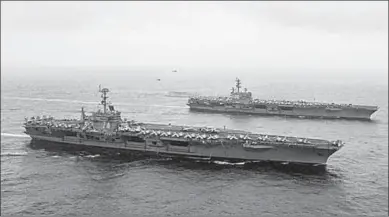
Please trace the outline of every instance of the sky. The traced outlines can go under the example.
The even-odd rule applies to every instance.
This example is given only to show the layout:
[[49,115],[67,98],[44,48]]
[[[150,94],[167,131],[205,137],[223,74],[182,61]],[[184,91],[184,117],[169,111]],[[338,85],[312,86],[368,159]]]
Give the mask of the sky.
[[271,2],[256,1],[246,2],[235,1],[217,2],[200,1],[176,2],[127,1],[112,2],[108,1],[88,2],[70,1],[34,2],[1,2],[1,68],[24,67],[52,67],[131,68],[162,67],[175,69],[198,68],[209,68],[241,70],[277,70],[331,72],[365,73],[367,75],[388,76],[388,1],[345,2],[329,1],[283,2],[279,1]]

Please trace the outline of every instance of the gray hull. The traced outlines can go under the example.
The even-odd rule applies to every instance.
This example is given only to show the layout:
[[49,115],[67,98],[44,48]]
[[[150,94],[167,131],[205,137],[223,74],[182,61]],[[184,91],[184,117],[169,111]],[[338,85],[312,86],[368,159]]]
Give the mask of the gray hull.
[[30,135],[32,139],[59,143],[64,145],[69,144],[85,148],[101,148],[114,149],[118,152],[127,151],[141,152],[147,155],[159,155],[183,158],[218,160],[222,159],[235,161],[239,160],[246,161],[261,161],[286,162],[299,164],[320,165],[325,165],[328,159],[337,149],[328,149],[328,147],[315,147],[279,145],[280,146],[268,145],[264,145],[255,149],[249,148],[245,148],[236,141],[226,144],[213,146],[198,144],[194,144],[187,147],[183,147],[170,145],[158,147],[153,140],[147,140],[144,142],[121,141],[117,142],[95,141],[85,140],[75,137],[54,137],[42,135]]
[[288,110],[277,109],[273,110],[258,108],[244,108],[244,106],[238,107],[239,106],[234,107],[236,108],[224,106],[211,106],[199,104],[188,104],[191,110],[198,111],[210,112],[225,113],[238,113],[245,114],[262,115],[281,116],[300,117],[313,118],[336,119],[343,119],[366,120],[371,120],[371,115],[377,110],[372,108],[368,107],[361,106],[360,108],[347,108],[328,110],[330,109],[322,108],[298,107],[291,108]]

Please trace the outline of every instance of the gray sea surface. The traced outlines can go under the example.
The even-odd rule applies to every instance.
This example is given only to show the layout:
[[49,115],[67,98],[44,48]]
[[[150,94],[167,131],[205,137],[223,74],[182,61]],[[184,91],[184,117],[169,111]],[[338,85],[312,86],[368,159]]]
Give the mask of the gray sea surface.
[[[373,121],[327,120],[203,113],[190,112],[186,104],[188,96],[195,94],[228,95],[237,74],[228,76],[198,75],[163,74],[140,72],[69,72],[65,71],[39,74],[17,73],[2,74],[1,87],[1,214],[77,216],[98,214],[109,216],[113,214],[168,216],[330,216],[382,216],[388,213],[388,83],[332,79],[282,79],[275,76],[262,77],[259,73],[241,76],[243,84],[256,98],[271,99],[309,100],[372,105],[377,105],[381,108],[373,116]],[[30,138],[23,133],[22,123],[25,117],[49,114],[56,117],[79,117],[82,105],[87,112],[95,110],[100,100],[98,90],[99,83],[111,90],[109,98],[123,117],[145,122],[165,123],[234,128],[263,133],[320,138],[332,140],[341,139],[347,144],[342,149],[329,158],[326,171],[318,174],[310,174],[280,170],[269,166],[247,167],[239,165],[227,165],[217,162],[210,164],[172,161],[168,159],[139,159],[117,160],[95,155],[36,149],[30,147]]]

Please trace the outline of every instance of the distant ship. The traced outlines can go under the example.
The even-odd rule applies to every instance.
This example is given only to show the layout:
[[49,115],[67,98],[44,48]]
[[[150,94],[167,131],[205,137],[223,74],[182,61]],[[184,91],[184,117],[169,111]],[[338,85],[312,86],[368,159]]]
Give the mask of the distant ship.
[[210,112],[237,113],[248,114],[284,116],[314,118],[337,119],[348,119],[371,120],[371,115],[378,110],[378,106],[357,105],[316,102],[279,100],[273,100],[253,99],[251,92],[247,92],[247,87],[242,93],[241,89],[241,82],[237,77],[236,82],[236,90],[233,86],[230,96],[221,97],[211,96],[193,96],[189,98],[187,104],[191,110]]
[[121,119],[121,112],[115,110],[114,106],[107,101],[109,89],[105,88],[100,89],[103,109],[99,109],[88,116],[82,107],[80,119],[58,119],[48,116],[26,118],[24,123],[25,133],[31,137],[33,141],[44,141],[50,146],[60,145],[66,147],[71,147],[87,151],[90,148],[101,150],[110,150],[116,153],[136,154],[209,161],[216,160],[231,162],[255,162],[259,161],[301,164],[306,165],[325,165],[329,157],[343,147],[343,142],[339,140],[331,141],[326,140],[262,134],[253,133],[245,131],[233,130],[222,128],[182,126],[167,124],[139,123],[135,121],[129,121]]

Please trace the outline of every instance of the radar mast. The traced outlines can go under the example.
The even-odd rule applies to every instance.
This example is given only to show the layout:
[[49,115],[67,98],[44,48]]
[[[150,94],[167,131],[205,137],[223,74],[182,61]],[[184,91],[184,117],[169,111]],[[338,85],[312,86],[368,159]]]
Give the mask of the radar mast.
[[99,92],[103,93],[102,94],[101,96],[102,100],[101,103],[104,107],[104,115],[106,112],[107,98],[110,98],[107,95],[107,94],[109,91],[109,89],[107,88],[102,88],[101,90],[101,85],[99,85]]
[[236,85],[237,91],[239,94],[240,87],[241,89],[241,82],[239,78],[236,78]]

